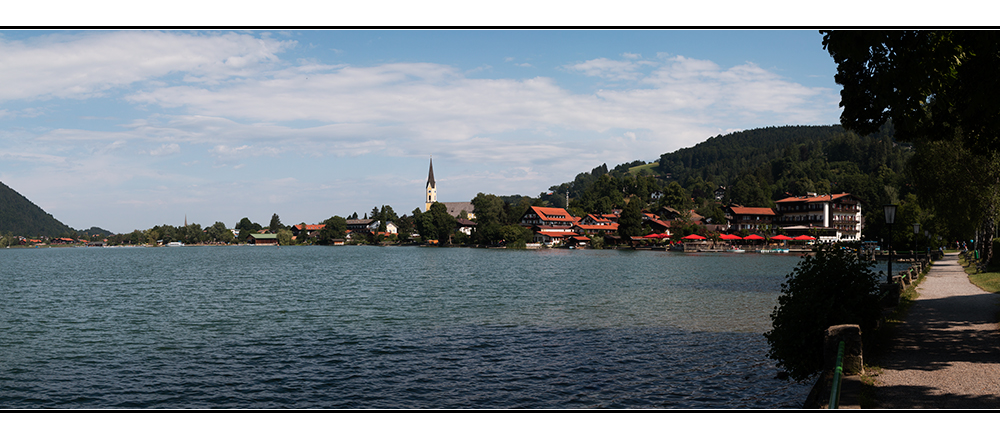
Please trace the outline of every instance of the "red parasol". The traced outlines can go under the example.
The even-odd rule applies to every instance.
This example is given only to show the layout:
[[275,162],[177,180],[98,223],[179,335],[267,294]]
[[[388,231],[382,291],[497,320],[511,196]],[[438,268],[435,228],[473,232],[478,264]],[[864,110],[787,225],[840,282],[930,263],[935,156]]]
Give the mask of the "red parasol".
[[744,239],[738,236],[739,235],[729,234],[723,234],[719,236],[721,237],[720,238],[724,240],[741,240]]
[[807,235],[802,235],[794,238],[792,239],[797,240],[805,241],[809,240],[813,240],[817,239]]
[[758,235],[754,234],[742,238],[745,240],[763,240],[764,238]]
[[694,234],[690,235],[689,235],[682,238],[680,239],[689,240],[705,240],[706,238],[702,236]]
[[769,239],[776,240],[792,240],[793,238],[783,235],[777,235],[772,237]]

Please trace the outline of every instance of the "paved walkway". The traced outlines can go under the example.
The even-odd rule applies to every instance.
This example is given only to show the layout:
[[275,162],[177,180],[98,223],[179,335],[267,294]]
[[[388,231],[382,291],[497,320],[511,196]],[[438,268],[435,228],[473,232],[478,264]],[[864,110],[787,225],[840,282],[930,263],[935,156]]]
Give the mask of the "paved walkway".
[[878,408],[893,409],[991,409],[1000,408],[1000,333],[997,322],[997,313],[1000,309],[1000,294],[987,293],[971,283],[958,262],[958,254],[950,254],[935,263],[917,289],[919,296],[911,308],[905,322],[898,326],[894,345],[879,361],[883,369],[875,379],[877,384],[876,395]]

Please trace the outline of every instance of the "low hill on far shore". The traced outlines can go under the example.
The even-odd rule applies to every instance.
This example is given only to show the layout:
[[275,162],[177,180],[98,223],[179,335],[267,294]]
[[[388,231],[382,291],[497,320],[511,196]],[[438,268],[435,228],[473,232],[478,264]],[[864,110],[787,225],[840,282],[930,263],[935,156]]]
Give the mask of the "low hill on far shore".
[[0,182],[0,233],[9,233],[20,236],[42,236],[57,237],[71,234],[73,229],[59,221],[16,191]]

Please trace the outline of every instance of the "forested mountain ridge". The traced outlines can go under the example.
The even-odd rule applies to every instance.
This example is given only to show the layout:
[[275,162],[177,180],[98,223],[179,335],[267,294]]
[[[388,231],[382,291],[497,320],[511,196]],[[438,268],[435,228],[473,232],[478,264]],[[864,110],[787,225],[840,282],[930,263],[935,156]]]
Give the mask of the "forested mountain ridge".
[[56,237],[69,234],[73,232],[71,228],[57,220],[52,216],[23,196],[0,181],[0,233],[24,236],[43,236]]
[[889,194],[884,193],[886,186],[897,188],[904,186],[906,164],[913,151],[908,146],[896,144],[892,136],[892,126],[887,124],[879,132],[862,137],[839,126],[802,126],[772,127],[749,130],[711,138],[692,147],[661,155],[657,170],[663,176],[680,183],[688,190],[697,191],[700,181],[727,187],[726,201],[749,206],[773,206],[773,201],[788,195],[803,195],[808,192],[825,193],[847,192],[858,195],[866,205],[881,204]]
[[[570,196],[569,209],[576,215],[599,213],[624,207],[629,200],[639,199],[650,212],[664,206],[697,210],[703,216],[723,220],[722,206],[730,204],[759,207],[775,207],[774,201],[792,195],[804,195],[809,192],[824,193],[848,192],[860,197],[865,209],[886,203],[900,196],[909,186],[907,163],[913,153],[911,147],[894,143],[892,126],[888,124],[878,132],[867,136],[860,136],[839,126],[793,126],[760,128],[712,137],[691,147],[663,154],[655,164],[639,160],[609,169],[605,164],[577,175],[574,181],[550,187],[550,192],[539,195],[540,204],[564,207],[567,191]],[[726,189],[721,203],[715,200],[714,193],[720,186]]]

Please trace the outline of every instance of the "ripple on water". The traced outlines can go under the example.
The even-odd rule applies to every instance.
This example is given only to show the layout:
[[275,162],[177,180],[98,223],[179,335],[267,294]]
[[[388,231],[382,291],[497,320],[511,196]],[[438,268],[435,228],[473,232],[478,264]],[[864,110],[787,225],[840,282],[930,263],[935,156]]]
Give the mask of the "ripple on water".
[[776,380],[762,335],[780,283],[795,263],[765,256],[688,258],[683,255],[615,252],[524,252],[398,248],[236,248],[118,249],[0,251],[0,272],[7,280],[4,308],[0,308],[0,408],[757,408],[798,407],[809,388]]

